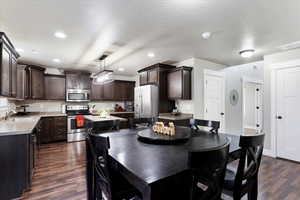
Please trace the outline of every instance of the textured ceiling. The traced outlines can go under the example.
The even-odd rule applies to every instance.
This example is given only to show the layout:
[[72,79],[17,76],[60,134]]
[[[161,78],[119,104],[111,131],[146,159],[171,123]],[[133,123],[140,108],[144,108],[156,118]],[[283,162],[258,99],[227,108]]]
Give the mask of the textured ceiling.
[[[261,59],[263,55],[279,50],[278,46],[300,40],[300,30],[299,26],[300,12],[300,0],[294,0],[195,0],[49,0],[0,0],[0,29],[8,34],[15,46],[24,50],[21,54],[23,61],[54,67],[80,69],[86,69],[92,71],[97,70],[94,60],[101,56],[104,51],[114,51],[107,59],[107,67],[115,70],[120,67],[126,70],[119,74],[135,74],[137,70],[150,64],[165,61],[178,61],[192,57],[196,57],[228,65],[239,64]],[[244,48],[256,48],[256,55],[250,59],[241,58],[237,53]],[[68,36],[65,40],[57,39],[53,35],[56,30],[64,31]],[[209,40],[202,39],[201,33],[206,31],[214,32]],[[63,61],[59,64],[53,63],[52,58],[58,58]],[[156,56],[152,58],[147,57],[147,52],[154,52]],[[35,50],[39,53],[35,54],[31,50]]]

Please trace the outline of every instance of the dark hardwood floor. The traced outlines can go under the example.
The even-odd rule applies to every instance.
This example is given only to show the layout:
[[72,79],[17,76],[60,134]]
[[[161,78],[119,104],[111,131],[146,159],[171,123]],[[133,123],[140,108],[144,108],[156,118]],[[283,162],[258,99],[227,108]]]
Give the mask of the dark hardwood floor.
[[32,189],[24,194],[24,199],[29,200],[82,200],[86,199],[85,165],[85,142],[81,142],[69,143],[61,142],[63,143],[54,143],[50,144],[42,145],[38,154],[38,159],[37,161],[35,173],[33,178]]
[[[36,169],[33,180],[33,185],[31,190],[25,193],[22,199],[31,200],[39,200],[43,199],[52,200],[86,200],[85,163],[85,142],[76,142],[74,143],[57,143],[42,145],[40,150]],[[259,175],[259,200],[296,200],[300,199],[300,164],[284,160],[271,158],[267,157],[263,157]]]

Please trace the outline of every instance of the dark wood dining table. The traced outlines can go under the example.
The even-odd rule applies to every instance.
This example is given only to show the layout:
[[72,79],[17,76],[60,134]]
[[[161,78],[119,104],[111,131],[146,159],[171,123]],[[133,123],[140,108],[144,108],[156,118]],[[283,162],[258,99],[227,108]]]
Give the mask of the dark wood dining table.
[[102,136],[108,136],[110,139],[109,159],[111,167],[116,170],[130,182],[134,187],[140,191],[143,200],[157,200],[157,197],[162,190],[157,188],[161,187],[160,183],[169,178],[183,173],[188,170],[188,151],[192,146],[196,147],[200,150],[203,149],[216,148],[224,145],[229,139],[230,145],[230,157],[233,159],[238,156],[240,148],[239,147],[239,136],[219,133],[220,134],[215,134],[208,131],[201,130],[192,134],[193,136],[189,141],[181,144],[171,145],[160,145],[143,143],[137,139],[137,133],[143,129],[123,129],[113,132],[102,134]]

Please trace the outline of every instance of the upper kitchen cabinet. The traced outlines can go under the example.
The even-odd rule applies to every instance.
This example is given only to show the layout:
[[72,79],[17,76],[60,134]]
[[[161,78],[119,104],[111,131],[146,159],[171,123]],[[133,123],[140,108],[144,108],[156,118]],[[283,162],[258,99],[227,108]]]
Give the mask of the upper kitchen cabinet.
[[45,99],[50,100],[65,100],[66,95],[65,94],[65,84],[66,80],[65,76],[59,75],[47,75],[49,74],[45,75]]
[[12,97],[16,97],[17,93],[17,59],[19,55],[15,50],[13,45],[6,35],[2,32],[0,32],[0,94],[1,96]]
[[155,84],[161,84],[162,80],[164,76],[164,73],[168,70],[175,68],[175,66],[158,63],[159,64],[157,64],[150,66],[138,71],[139,75],[139,77],[140,85]]
[[65,71],[66,77],[66,88],[69,89],[77,89],[90,90],[91,88],[91,86],[90,73],[86,72],[78,71]]
[[192,68],[190,67],[178,67],[168,72],[167,78],[168,84],[168,98],[171,99],[177,99],[190,100],[191,98],[191,74]]
[[91,100],[97,101],[98,100],[103,100],[104,98],[104,85],[102,84],[96,84],[92,83],[91,88]]
[[45,69],[37,66],[33,66],[31,65],[26,69],[28,69],[29,77],[29,98],[34,99],[44,99],[45,97],[45,90],[44,92],[45,84],[45,80],[44,73]]
[[134,91],[135,83],[136,82],[132,81],[114,80],[114,81],[107,83],[103,84],[103,100],[124,101],[133,101],[134,99]]
[[25,99],[29,98],[29,74],[27,69],[27,65],[21,65],[21,64],[17,66],[17,99]]

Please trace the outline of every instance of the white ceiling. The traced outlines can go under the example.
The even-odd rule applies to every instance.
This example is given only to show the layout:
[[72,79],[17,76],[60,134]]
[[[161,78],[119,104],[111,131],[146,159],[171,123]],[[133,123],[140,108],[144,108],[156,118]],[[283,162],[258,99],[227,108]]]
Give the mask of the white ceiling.
[[[107,58],[108,67],[115,70],[119,67],[125,68],[124,74],[135,74],[137,70],[151,64],[168,60],[178,61],[192,57],[196,57],[228,65],[239,64],[261,59],[263,55],[279,50],[278,46],[300,40],[300,28],[299,24],[300,14],[300,0],[280,0],[0,0],[0,30],[5,31],[16,47],[24,49],[20,56],[23,61],[49,66],[63,68],[86,69],[92,71],[97,70],[94,60],[100,56],[104,51],[113,50],[113,54]],[[256,55],[250,59],[241,58],[237,52],[246,48],[256,48]],[[69,36],[64,40],[58,39],[53,36],[54,32],[59,30],[64,32]],[[206,31],[213,32],[212,38],[208,40],[201,39],[201,33]],[[61,59],[63,63],[57,64],[52,62],[53,57]],[[147,57],[147,52],[154,52],[156,56],[152,58]],[[39,54],[33,54],[31,50],[37,50]]]

